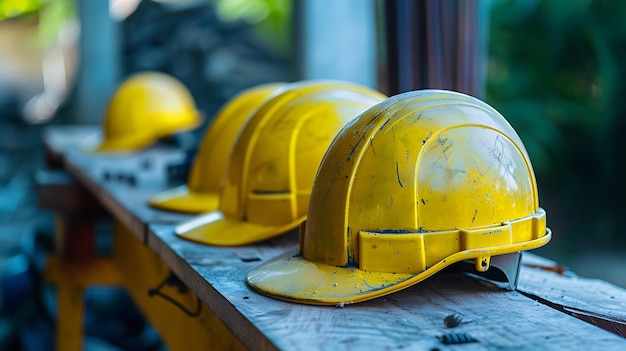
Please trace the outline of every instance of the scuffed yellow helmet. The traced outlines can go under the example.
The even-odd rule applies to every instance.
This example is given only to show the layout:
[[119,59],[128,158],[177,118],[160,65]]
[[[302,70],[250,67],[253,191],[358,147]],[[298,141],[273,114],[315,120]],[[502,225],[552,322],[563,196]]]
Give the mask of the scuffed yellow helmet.
[[225,176],[231,150],[240,131],[254,111],[261,105],[263,101],[285,84],[281,82],[261,85],[242,91],[227,102],[217,115],[213,123],[206,132],[194,161],[187,184],[166,191],[156,195],[149,200],[149,204],[153,207],[164,210],[196,214],[218,210],[220,186]]
[[550,241],[551,233],[546,226],[544,210],[539,207],[536,180],[527,152],[515,131],[496,110],[475,98],[458,93],[436,90],[423,90],[397,95],[369,109],[342,129],[325,154],[313,187],[307,221],[301,228],[300,250],[266,262],[247,275],[248,284],[259,292],[279,299],[312,304],[330,304],[359,302],[378,297],[412,286],[455,262],[473,259],[477,271],[489,269],[490,257],[539,247]]
[[312,184],[322,157],[331,141],[342,126],[370,106],[384,99],[384,95],[370,89],[350,83],[315,81],[289,83],[259,107],[242,130],[231,153],[226,179],[220,197],[219,211],[210,212],[176,226],[175,232],[183,238],[212,245],[242,245],[271,238],[295,228],[303,221],[306,216]]
[[126,79],[119,87],[109,103],[102,123],[103,131],[103,142],[93,151],[98,152],[128,152],[137,151],[147,147],[159,139],[172,135],[178,132],[192,129],[200,125],[202,120],[196,108],[193,98],[185,86],[175,78],[166,74],[158,72],[141,72],[133,75]]

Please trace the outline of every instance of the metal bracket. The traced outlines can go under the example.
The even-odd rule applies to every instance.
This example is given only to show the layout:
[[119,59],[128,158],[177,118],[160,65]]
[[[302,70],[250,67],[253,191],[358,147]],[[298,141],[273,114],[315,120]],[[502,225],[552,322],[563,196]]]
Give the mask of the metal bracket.
[[491,257],[488,270],[484,272],[480,272],[476,271],[476,260],[470,260],[462,261],[454,265],[458,269],[469,276],[481,280],[486,281],[500,288],[511,290],[516,290],[521,264],[522,252],[515,252],[515,253],[493,256]]

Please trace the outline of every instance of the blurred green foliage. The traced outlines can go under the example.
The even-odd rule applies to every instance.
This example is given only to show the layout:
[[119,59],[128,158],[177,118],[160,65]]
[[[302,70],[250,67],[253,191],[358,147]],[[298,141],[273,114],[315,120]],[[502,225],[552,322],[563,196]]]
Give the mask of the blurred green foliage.
[[47,45],[56,41],[58,33],[66,24],[76,16],[75,0],[39,0],[43,6],[39,12],[39,38],[42,45]]
[[545,248],[559,258],[594,249],[612,249],[626,252],[626,237],[620,229],[626,208],[626,70],[626,0],[492,0],[487,92],[486,100],[502,113],[518,131],[531,157],[537,178],[540,194],[540,205],[547,210],[548,224],[554,232],[553,242]]
[[7,18],[17,17],[35,13],[38,11],[41,6],[41,0],[0,0],[0,21]]
[[67,23],[71,19],[75,18],[75,0],[0,0],[0,21],[10,18],[19,18],[23,20],[33,20],[38,22],[38,33],[37,44],[45,46],[55,42],[59,32]]

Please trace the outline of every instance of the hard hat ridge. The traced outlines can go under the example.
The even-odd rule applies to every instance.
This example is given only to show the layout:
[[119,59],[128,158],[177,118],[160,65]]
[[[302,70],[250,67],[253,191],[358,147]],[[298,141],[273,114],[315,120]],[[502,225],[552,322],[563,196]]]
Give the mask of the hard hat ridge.
[[[346,125],[330,145],[321,163],[312,192],[306,224],[301,227],[300,251],[294,255],[275,259],[249,272],[248,282],[253,288],[265,294],[287,300],[317,304],[333,304],[347,301],[358,302],[384,295],[417,283],[455,262],[475,258],[478,271],[488,270],[490,257],[542,246],[550,240],[551,232],[546,228],[545,211],[539,207],[536,182],[530,161],[521,140],[510,125],[497,111],[481,101],[463,94],[438,90],[424,90],[397,95],[371,107]],[[277,282],[278,275],[284,283]]]

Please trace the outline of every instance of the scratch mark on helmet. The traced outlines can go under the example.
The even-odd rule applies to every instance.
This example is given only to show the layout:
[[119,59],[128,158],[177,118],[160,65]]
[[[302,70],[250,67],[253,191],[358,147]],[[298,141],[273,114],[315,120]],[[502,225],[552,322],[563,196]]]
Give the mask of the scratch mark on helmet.
[[397,179],[400,186],[401,187],[403,187],[403,185],[400,178],[399,171],[399,166],[397,161],[396,164],[396,169]]

